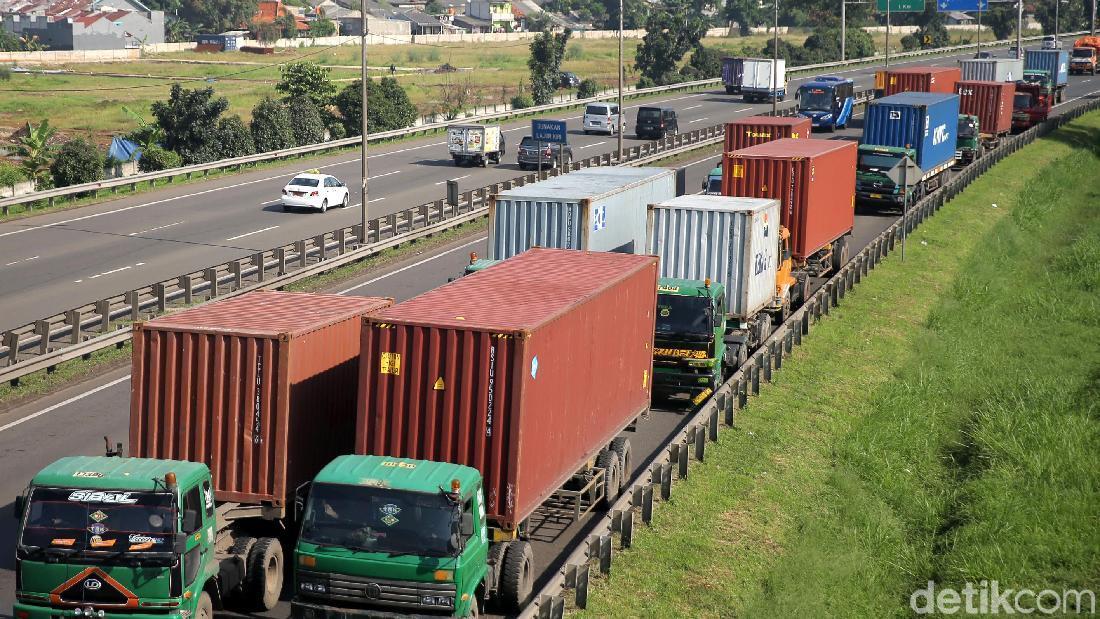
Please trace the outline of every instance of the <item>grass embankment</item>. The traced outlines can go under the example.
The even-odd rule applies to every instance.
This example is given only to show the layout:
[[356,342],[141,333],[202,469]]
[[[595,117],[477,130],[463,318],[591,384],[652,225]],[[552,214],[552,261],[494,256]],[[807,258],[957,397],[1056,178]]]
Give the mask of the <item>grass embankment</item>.
[[[1001,589],[1100,589],[1100,427],[1100,210],[1100,113],[1092,113],[1000,164],[911,235],[905,263],[896,251],[822,322],[745,413],[689,478],[676,486],[670,507],[657,510],[653,527],[637,530],[634,549],[620,556],[609,579],[594,585],[588,616],[745,616],[749,617],[910,616],[910,596],[933,580],[937,590],[997,580]],[[1025,596],[1022,605],[1034,609],[1034,600]]]

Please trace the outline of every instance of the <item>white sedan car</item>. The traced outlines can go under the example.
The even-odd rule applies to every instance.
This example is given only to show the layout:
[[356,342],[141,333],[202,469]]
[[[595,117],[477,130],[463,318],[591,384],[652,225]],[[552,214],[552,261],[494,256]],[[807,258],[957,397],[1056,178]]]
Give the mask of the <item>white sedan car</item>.
[[340,206],[345,208],[349,203],[349,191],[345,184],[332,176],[318,173],[304,173],[296,176],[283,187],[282,192],[281,204],[284,211],[294,208],[306,208],[318,210],[323,213],[330,207]]

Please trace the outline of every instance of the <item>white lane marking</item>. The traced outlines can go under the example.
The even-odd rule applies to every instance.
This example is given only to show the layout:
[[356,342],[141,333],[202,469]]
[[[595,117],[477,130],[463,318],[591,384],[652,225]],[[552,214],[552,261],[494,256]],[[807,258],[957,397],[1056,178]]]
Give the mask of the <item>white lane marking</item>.
[[690,124],[703,121],[708,120],[708,117],[702,117],[697,119],[689,121],[688,124]]
[[133,236],[150,232],[163,229],[184,223],[184,221],[182,220],[173,223],[155,227],[148,229],[140,231],[130,233],[126,236]]
[[1064,101],[1061,103],[1052,107],[1057,107],[1066,105],[1072,102],[1095,94],[1100,93],[1100,90],[1096,90],[1091,92],[1090,92],[1074,98]]
[[[90,280],[120,272],[145,265],[147,263],[139,262],[138,263],[121,267],[93,275],[86,278]],[[74,280],[74,283],[80,283],[84,281],[83,277],[82,279]]]
[[583,146],[579,146],[577,149],[578,150],[602,145],[607,143],[607,140],[595,143]]
[[380,197],[382,198],[377,198],[369,200],[368,199],[368,204],[377,202],[382,201],[386,199],[386,197]]
[[745,107],[747,108],[743,108],[736,110],[734,110],[733,113],[738,113],[751,110],[753,108],[749,107]]
[[395,170],[389,172],[380,174],[375,176],[368,176],[368,180],[371,180],[388,176],[400,173],[402,170]]
[[356,285],[338,292],[339,295],[344,295],[397,274],[422,265],[437,259],[486,240],[487,236],[482,236],[474,240],[465,244],[426,258],[417,262]]
[[17,260],[10,262],[5,264],[5,266],[11,266],[17,264],[34,260],[39,258],[40,256],[36,255],[31,257]]
[[471,176],[471,174],[467,174],[467,175],[462,176],[442,181],[434,183],[436,185],[441,185],[445,184],[450,180],[458,181],[467,178]]
[[697,104],[699,105],[695,105],[684,108],[682,111],[686,111],[698,108],[703,106],[703,104]]
[[121,383],[129,379],[131,375],[127,375],[73,397],[11,422],[0,427],[0,432],[8,430],[26,422],[78,401],[92,395]]
[[280,227],[277,225],[272,226],[268,227],[262,229],[250,232],[227,238],[226,241],[231,241],[246,237],[268,231]]

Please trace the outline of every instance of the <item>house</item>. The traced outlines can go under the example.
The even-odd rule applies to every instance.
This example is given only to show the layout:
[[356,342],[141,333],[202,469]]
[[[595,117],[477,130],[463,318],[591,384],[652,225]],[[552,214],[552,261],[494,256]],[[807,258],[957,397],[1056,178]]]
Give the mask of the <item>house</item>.
[[88,50],[138,48],[144,45],[164,42],[164,11],[152,11],[138,0],[0,0],[0,19],[3,29],[19,37],[37,37],[39,42],[47,48],[55,50]]
[[282,0],[260,0],[257,4],[257,12],[253,17],[251,23],[258,24],[273,23],[288,15],[294,18],[298,33],[308,33],[310,28],[308,20],[302,15],[296,15],[295,7],[288,7],[283,4]]
[[452,24],[466,32],[475,34],[482,33],[489,33],[493,32],[492,24],[489,20],[473,17],[469,15],[454,15]]
[[417,9],[406,9],[397,11],[397,16],[410,22],[410,27],[412,35],[443,34],[446,29],[444,24],[440,20]]
[[[391,8],[383,5],[375,0],[368,0],[367,7],[367,20],[368,32],[372,35],[386,36],[391,35],[408,35],[412,33],[410,21],[404,18]],[[359,9],[360,3],[343,0],[338,0],[336,9],[326,9],[326,16],[339,24],[340,35],[357,36],[362,34],[362,17]]]
[[946,25],[971,25],[977,22],[975,19],[966,13],[958,11],[949,11],[944,16]]
[[515,18],[512,12],[511,2],[504,0],[469,0],[466,9],[466,17],[489,21],[491,32],[511,32],[515,30]]

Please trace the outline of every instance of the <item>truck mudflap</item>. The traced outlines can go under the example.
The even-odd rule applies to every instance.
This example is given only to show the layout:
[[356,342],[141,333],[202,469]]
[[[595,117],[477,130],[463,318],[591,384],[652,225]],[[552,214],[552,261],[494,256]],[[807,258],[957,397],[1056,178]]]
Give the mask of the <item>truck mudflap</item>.
[[377,618],[392,619],[404,618],[423,619],[431,618],[435,619],[447,615],[431,614],[420,614],[405,612],[398,612],[370,609],[329,606],[321,603],[303,601],[296,598],[291,601],[291,610],[290,615],[291,619],[373,619]]
[[[63,608],[23,604],[16,602],[13,607],[13,616],[22,619],[52,619],[72,617],[88,617],[84,608]],[[105,610],[103,615],[98,615],[98,611],[93,611],[92,617],[108,619],[182,619],[184,616],[181,610],[176,609],[167,612],[159,613],[144,613],[118,612],[111,610]]]

